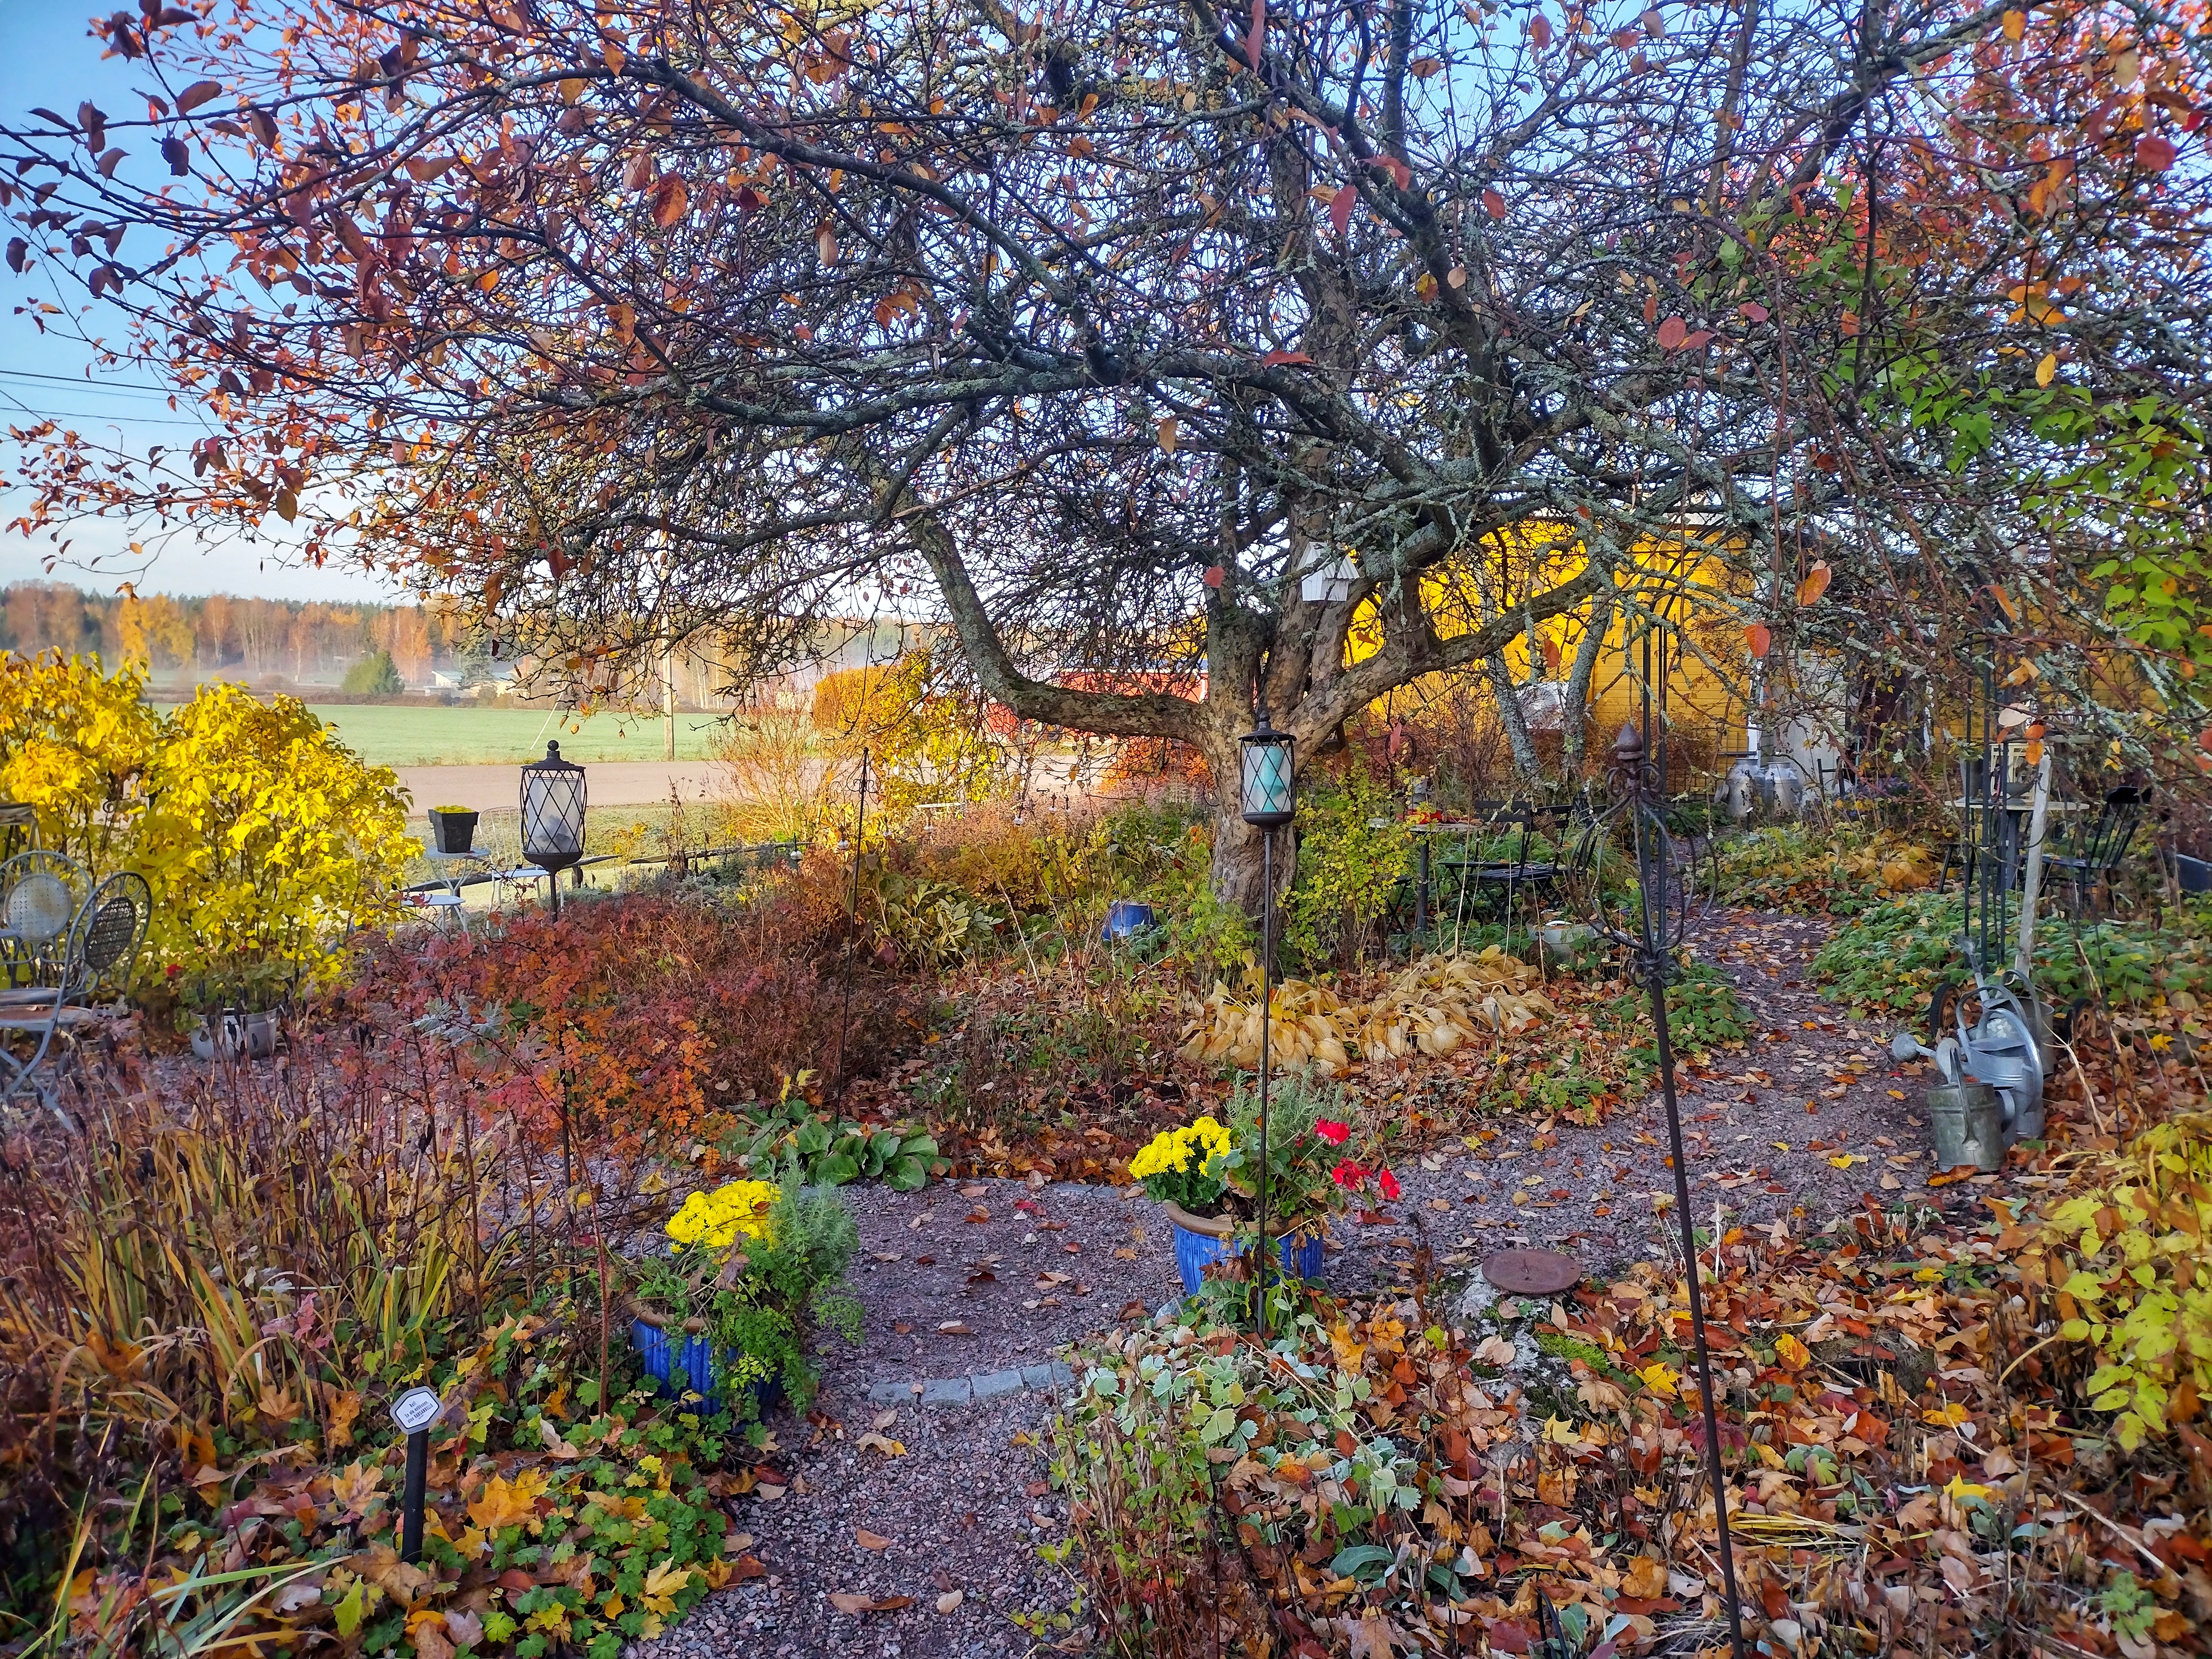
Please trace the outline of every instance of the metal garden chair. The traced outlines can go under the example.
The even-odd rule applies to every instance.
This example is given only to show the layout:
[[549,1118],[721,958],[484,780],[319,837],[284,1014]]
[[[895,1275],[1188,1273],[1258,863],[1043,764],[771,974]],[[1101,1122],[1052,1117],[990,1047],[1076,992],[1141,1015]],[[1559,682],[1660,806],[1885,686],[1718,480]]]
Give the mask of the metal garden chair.
[[150,915],[150,887],[142,876],[127,871],[110,877],[91,890],[70,920],[58,948],[47,956],[49,983],[0,990],[0,1031],[30,1040],[28,1058],[7,1047],[0,1047],[0,1101],[32,1091],[67,1125],[69,1121],[52,1091],[49,1077],[74,1032],[96,1021],[94,1000],[105,994],[118,1000],[127,995]]
[[2078,917],[2100,889],[2109,900],[2111,878],[2123,860],[2147,807],[2147,791],[2126,786],[2108,792],[2094,819],[2075,835],[2063,852],[2045,855],[2045,865],[2051,879],[2068,884],[2069,912]]

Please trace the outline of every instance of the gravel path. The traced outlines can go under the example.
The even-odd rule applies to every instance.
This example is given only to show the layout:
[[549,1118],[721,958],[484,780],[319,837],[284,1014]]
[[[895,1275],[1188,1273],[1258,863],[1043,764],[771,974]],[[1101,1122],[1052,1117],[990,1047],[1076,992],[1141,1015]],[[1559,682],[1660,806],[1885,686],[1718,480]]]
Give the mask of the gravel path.
[[[776,1463],[794,1476],[778,1497],[734,1499],[734,1510],[768,1575],[725,1589],[658,1642],[632,1644],[638,1656],[979,1656],[1036,1652],[1038,1620],[1066,1609],[1074,1587],[1036,1554],[1060,1527],[1037,1440],[1052,1411],[1052,1394],[1030,1389],[969,1406],[889,1405],[869,1398],[878,1386],[960,1377],[1044,1362],[1057,1346],[1153,1309],[1177,1291],[1168,1226],[1135,1189],[983,1179],[902,1195],[876,1186],[849,1192],[862,1242],[852,1282],[867,1312],[864,1341],[824,1355],[824,1385],[812,1423],[781,1422]],[[1923,1198],[1930,1165],[1916,1078],[1899,1074],[1886,1051],[1892,1027],[1845,1019],[1810,984],[1808,964],[1830,927],[1824,919],[1729,913],[1715,917],[1698,948],[1733,975],[1758,1030],[1746,1050],[1683,1078],[1682,1104],[1695,1201],[1723,1206],[1730,1226],[1788,1218],[1796,1231],[1876,1199]],[[1646,1255],[1670,1221],[1654,1200],[1672,1193],[1656,1097],[1594,1127],[1495,1117],[1477,1147],[1401,1164],[1402,1200],[1374,1223],[1346,1224],[1326,1275],[1340,1289],[1405,1282],[1416,1247],[1425,1242],[1446,1272],[1468,1271],[1491,1251],[1522,1243],[1569,1250],[1601,1273]],[[832,1595],[911,1602],[857,1613],[838,1607]]]

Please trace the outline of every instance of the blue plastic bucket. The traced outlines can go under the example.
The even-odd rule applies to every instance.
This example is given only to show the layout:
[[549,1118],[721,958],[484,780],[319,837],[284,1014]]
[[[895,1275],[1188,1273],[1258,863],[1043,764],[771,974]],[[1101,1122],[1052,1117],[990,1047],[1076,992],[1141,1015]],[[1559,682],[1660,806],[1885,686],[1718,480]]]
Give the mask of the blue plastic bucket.
[[[712,1345],[702,1336],[684,1334],[678,1341],[665,1330],[643,1321],[635,1321],[631,1329],[631,1341],[640,1355],[646,1372],[654,1379],[662,1395],[680,1399],[687,1392],[702,1397],[702,1414],[711,1415],[720,1407],[713,1389]],[[757,1416],[764,1418],[781,1398],[781,1383],[772,1376],[751,1383]],[[726,1367],[738,1357],[732,1352],[726,1357]]]
[[[1192,1231],[1177,1223],[1173,1224],[1176,1261],[1187,1294],[1194,1294],[1200,1290],[1204,1267],[1238,1248],[1233,1240]],[[1285,1273],[1303,1279],[1320,1277],[1324,1265],[1324,1242],[1318,1233],[1279,1236],[1274,1239]]]

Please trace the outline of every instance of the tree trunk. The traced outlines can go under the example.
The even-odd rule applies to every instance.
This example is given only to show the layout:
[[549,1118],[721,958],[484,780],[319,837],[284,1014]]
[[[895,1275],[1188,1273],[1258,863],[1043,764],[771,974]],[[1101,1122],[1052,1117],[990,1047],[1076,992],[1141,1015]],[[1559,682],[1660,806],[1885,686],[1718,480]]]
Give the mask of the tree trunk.
[[1486,655],[1485,665],[1500,716],[1507,735],[1516,775],[1522,786],[1534,788],[1542,783],[1541,764],[1502,651]]
[[1594,602],[1590,618],[1577,647],[1561,714],[1563,747],[1561,772],[1564,783],[1571,789],[1580,783],[1585,761],[1590,686],[1613,611],[1613,599],[1610,591],[1601,591]]

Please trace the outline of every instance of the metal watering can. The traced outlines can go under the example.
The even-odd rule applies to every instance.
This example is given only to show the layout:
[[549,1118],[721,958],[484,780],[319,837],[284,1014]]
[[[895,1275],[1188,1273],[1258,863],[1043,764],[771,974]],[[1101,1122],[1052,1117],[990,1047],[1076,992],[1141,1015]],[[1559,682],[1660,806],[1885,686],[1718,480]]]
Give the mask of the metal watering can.
[[[1975,1083],[1984,1086],[1996,1097],[2003,1144],[2041,1137],[2046,1126],[2044,1100],[2045,1062],[2039,1042],[2039,1026],[2014,992],[2000,981],[1977,974],[1975,983],[1982,1010],[1979,1019],[1969,1028],[1963,1015],[1965,996],[1948,994],[1954,988],[1939,986],[1930,1005],[1935,1046],[1924,1047],[1911,1031],[1899,1033],[1891,1044],[1891,1054],[1900,1061],[1918,1058],[1933,1060],[1942,1086],[1953,1089]],[[1952,1016],[1955,1033],[1944,1033],[1941,1027],[1947,1012]]]

